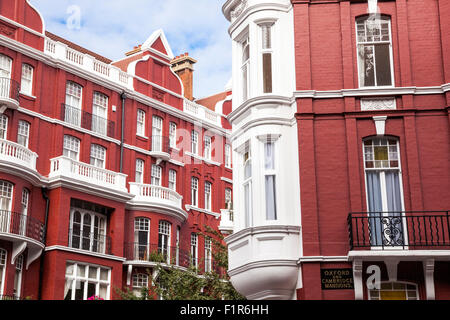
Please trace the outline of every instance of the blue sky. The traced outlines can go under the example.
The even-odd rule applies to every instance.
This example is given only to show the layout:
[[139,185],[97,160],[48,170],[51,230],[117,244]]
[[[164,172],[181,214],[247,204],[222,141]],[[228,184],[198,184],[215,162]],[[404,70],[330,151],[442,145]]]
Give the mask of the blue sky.
[[[229,24],[222,14],[221,8],[225,0],[57,0],[31,0],[32,5],[36,7],[44,17],[47,30],[113,60],[124,58],[124,53],[130,50],[135,46],[143,43],[156,29],[163,29],[175,55],[187,52],[198,61],[194,76],[194,94],[197,99],[222,91],[231,77],[231,42],[227,31]],[[70,28],[67,23],[74,16],[70,6],[77,6],[80,10],[80,28]]]

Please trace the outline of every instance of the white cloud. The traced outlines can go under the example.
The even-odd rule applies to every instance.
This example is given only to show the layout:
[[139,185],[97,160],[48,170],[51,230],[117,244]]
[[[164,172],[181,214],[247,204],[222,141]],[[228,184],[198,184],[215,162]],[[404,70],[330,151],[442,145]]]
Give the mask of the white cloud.
[[[231,43],[227,32],[228,22],[224,17],[221,10],[224,0],[94,0],[31,0],[32,5],[37,8],[44,17],[47,30],[91,50],[114,60],[124,57],[124,53],[130,50],[135,46],[142,43],[156,30],[162,28],[166,35],[175,55],[187,52],[198,61],[194,77],[194,96],[203,97],[222,91],[231,76]],[[81,28],[77,30],[68,28],[66,22],[70,16],[66,10],[73,5],[79,6],[81,10]]]

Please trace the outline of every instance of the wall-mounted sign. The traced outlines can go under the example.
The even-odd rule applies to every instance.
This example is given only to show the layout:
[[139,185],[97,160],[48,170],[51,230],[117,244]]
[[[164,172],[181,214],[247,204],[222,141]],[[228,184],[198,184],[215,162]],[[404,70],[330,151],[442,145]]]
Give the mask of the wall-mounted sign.
[[322,290],[335,290],[350,289],[354,289],[353,272],[351,268],[349,269],[321,269],[321,278]]

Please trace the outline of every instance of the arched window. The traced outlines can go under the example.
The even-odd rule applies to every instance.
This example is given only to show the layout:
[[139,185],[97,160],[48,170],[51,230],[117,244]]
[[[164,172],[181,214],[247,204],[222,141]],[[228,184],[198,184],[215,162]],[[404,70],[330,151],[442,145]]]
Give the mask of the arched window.
[[373,18],[369,16],[359,18],[356,22],[357,34],[358,68],[359,72],[359,83],[360,87],[393,86],[393,66],[392,51],[391,28],[390,18],[385,16]]
[[80,140],[72,136],[66,135],[64,137],[63,151],[63,155],[73,160],[79,161]]
[[372,246],[401,246],[405,245],[405,236],[404,232],[402,214],[404,210],[401,180],[399,145],[398,140],[393,138],[374,138],[364,140],[364,151],[367,199],[367,203],[369,214],[369,224]]
[[177,172],[174,170],[169,170],[169,182],[168,186],[170,190],[176,191],[177,176]]
[[91,147],[90,164],[96,167],[105,169],[106,164],[106,150],[105,148],[101,146],[96,144],[92,144]]
[[205,209],[211,211],[212,209],[212,184],[209,182],[205,182]]
[[3,295],[4,289],[5,277],[6,269],[6,265],[7,251],[1,248],[0,249],[0,296]]
[[0,212],[7,211],[11,211],[12,204],[12,200],[13,186],[12,184],[6,181],[1,181],[0,179]]
[[94,252],[105,253],[106,249],[106,216],[93,212],[77,208],[72,210],[71,215],[71,220],[70,241],[69,245],[70,247]]
[[418,287],[416,284],[404,282],[381,282],[379,289],[369,290],[369,300],[419,300]]
[[136,159],[136,167],[135,178],[135,182],[138,183],[143,184],[144,172],[144,166],[145,164],[143,160],[141,159]]
[[[5,55],[1,54],[0,55],[0,78],[4,78],[9,80],[11,77],[12,61],[12,59]],[[9,85],[9,81],[8,80],[8,83]]]

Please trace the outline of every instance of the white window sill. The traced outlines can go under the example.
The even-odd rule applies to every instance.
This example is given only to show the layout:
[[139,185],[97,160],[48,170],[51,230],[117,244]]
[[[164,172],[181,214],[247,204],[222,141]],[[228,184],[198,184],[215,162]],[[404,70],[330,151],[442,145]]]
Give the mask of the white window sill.
[[19,94],[32,99],[35,100],[36,100],[36,97],[27,93],[20,91]]
[[140,138],[148,140],[149,138],[145,136],[138,133],[136,133],[136,136]]

